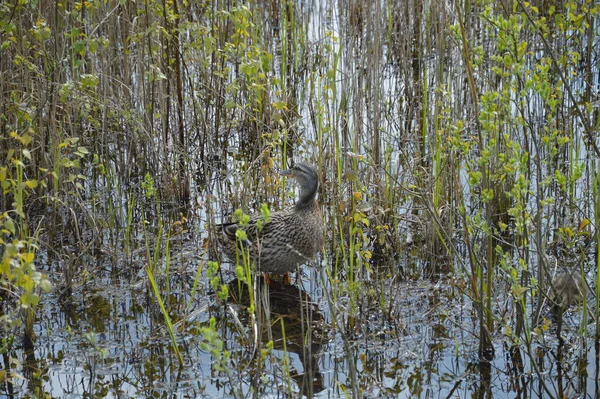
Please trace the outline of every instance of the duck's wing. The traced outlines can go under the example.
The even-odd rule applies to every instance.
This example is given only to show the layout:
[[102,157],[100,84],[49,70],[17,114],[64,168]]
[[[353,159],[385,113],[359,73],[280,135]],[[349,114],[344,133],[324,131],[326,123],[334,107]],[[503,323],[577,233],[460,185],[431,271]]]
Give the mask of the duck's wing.
[[222,231],[225,239],[228,241],[235,243],[237,239],[236,231],[240,229],[246,232],[247,239],[242,243],[245,247],[250,245],[260,236],[267,235],[280,229],[285,225],[285,220],[288,212],[274,212],[271,216],[269,221],[265,222],[261,214],[252,215],[249,221],[246,225],[242,225],[238,222],[234,222],[219,224],[216,225],[217,229]]

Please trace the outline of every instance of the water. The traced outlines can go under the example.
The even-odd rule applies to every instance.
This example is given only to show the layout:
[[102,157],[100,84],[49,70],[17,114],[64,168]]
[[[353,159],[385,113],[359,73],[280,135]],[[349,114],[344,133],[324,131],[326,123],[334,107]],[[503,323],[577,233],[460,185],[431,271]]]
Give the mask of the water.
[[[547,331],[545,345],[534,344],[531,349],[545,354],[538,361],[543,374],[536,374],[527,360],[518,371],[502,331],[494,332],[496,356],[490,364],[477,361],[476,319],[470,301],[450,279],[403,281],[393,277],[375,277],[365,283],[360,301],[354,308],[346,295],[328,304],[331,287],[323,280],[324,270],[303,268],[300,281],[293,285],[271,290],[267,301],[261,284],[257,291],[270,312],[270,321],[258,321],[249,316],[246,307],[236,301],[219,302],[209,287],[203,285],[193,300],[193,310],[176,328],[176,337],[185,361],[180,368],[155,300],[139,273],[130,273],[130,281],[115,275],[105,264],[89,270],[91,278],[68,298],[60,299],[53,294],[46,295],[38,316],[36,347],[20,370],[26,379],[15,387],[18,397],[28,392],[45,392],[53,397],[194,397],[248,397],[253,392],[260,397],[286,397],[304,392],[319,398],[343,398],[356,384],[363,397],[469,397],[473,395],[548,397],[540,387],[542,380],[555,394],[561,381],[564,389],[575,383],[578,391],[596,392],[594,348],[582,348],[575,331],[566,331],[567,344],[560,346]],[[172,275],[170,302],[173,316],[183,314],[195,272],[190,266]],[[215,371],[218,360],[203,347],[204,336],[199,329],[207,326],[210,317],[216,317],[216,330],[224,348],[230,351],[229,370]],[[580,376],[576,381],[570,380],[571,364],[582,364],[589,377]],[[274,346],[259,365],[256,360],[270,339]],[[578,318],[572,310],[566,317],[567,326],[576,330]],[[238,282],[224,269],[231,293],[237,292]],[[569,361],[557,362],[557,346]],[[350,374],[350,361],[356,370],[356,381]],[[558,366],[563,368],[563,380],[557,380]],[[192,256],[187,264],[202,260]]]

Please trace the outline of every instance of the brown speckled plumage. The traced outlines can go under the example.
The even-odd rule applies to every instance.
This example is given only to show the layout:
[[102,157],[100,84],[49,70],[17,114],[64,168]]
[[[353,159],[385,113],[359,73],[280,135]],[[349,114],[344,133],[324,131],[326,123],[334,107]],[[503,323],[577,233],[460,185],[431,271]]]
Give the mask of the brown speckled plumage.
[[[318,187],[318,175],[315,167],[305,163],[298,163],[288,171],[281,172],[295,178],[300,187],[299,199],[292,208],[272,213],[270,220],[260,232],[256,222],[262,220],[262,215],[253,215],[248,225],[243,227],[246,232],[248,240],[243,244],[245,250],[249,250],[250,256],[258,271],[279,274],[295,271],[299,265],[311,260],[321,249],[323,244],[323,224],[319,207],[315,199]],[[224,252],[230,260],[235,261],[237,249],[236,232],[240,226],[236,223],[227,223],[216,226],[220,230],[219,242]]]
[[585,280],[582,280],[580,273],[577,271],[571,271],[558,274],[553,280],[552,283],[554,290],[550,291],[550,297],[555,304],[555,307],[565,309],[574,304],[582,301],[584,296],[588,296],[588,289]]

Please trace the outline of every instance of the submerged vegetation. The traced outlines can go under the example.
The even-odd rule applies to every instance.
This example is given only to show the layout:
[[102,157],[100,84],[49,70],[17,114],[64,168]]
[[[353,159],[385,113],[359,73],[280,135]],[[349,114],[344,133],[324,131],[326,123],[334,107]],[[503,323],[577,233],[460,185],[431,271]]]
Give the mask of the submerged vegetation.
[[[435,397],[468,396],[599,397],[600,250],[596,227],[600,222],[600,4],[591,0],[553,2],[497,1],[347,1],[341,9],[337,1],[75,1],[13,0],[0,3],[0,349],[0,392],[10,397],[114,396],[239,397],[273,395],[332,397]],[[228,264],[216,246],[215,225],[252,213],[267,215],[292,203],[294,195],[276,171],[296,162],[314,163],[320,172],[319,199],[326,224],[325,245],[319,260],[301,268],[294,285],[268,289],[249,263]]]

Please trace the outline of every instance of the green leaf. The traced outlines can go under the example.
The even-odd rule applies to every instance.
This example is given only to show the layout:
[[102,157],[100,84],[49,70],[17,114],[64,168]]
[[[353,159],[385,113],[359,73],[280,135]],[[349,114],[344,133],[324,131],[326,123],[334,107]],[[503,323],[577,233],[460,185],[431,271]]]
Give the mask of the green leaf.
[[[28,275],[23,275],[18,283],[22,288],[24,288],[27,293],[31,292],[34,288],[35,284],[34,280]],[[26,294],[23,294],[21,298],[23,301],[23,296]]]
[[40,299],[39,295],[36,294],[31,292],[26,292],[21,295],[21,301],[22,305],[34,307],[38,305]]
[[50,291],[52,287],[52,285],[50,281],[46,279],[44,279],[39,283],[39,287],[45,291],[46,293]]
[[482,198],[483,202],[487,202],[491,201],[494,197],[494,193],[493,189],[491,189],[487,188],[487,189],[482,190]]
[[14,235],[15,233],[15,226],[13,221],[11,218],[7,218],[4,222],[4,227],[8,230]]
[[0,263],[0,274],[3,275],[3,280],[5,275],[9,280],[11,277],[10,257],[5,257]]

